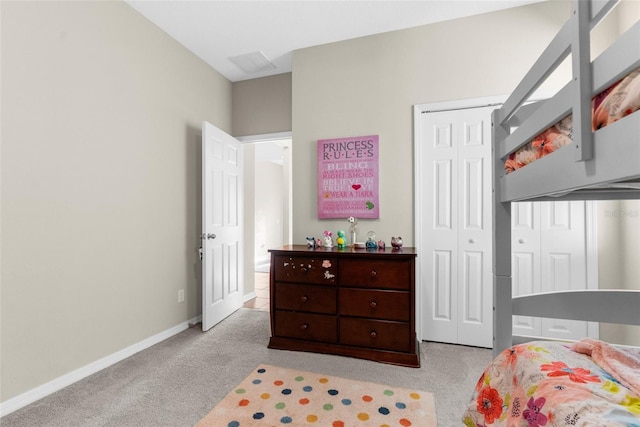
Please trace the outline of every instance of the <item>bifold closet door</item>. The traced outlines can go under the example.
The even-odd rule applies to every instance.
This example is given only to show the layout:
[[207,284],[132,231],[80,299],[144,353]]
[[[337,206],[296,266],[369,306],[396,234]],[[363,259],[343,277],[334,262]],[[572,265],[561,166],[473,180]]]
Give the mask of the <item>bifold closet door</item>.
[[[589,282],[587,278],[587,233],[587,201],[562,201],[560,202],[524,202],[512,204],[512,271],[514,296],[556,291],[589,289]],[[590,335],[588,328],[589,322],[571,320],[538,318],[523,316],[513,316],[513,334],[548,338],[576,340]]]
[[492,347],[491,204],[490,160],[491,146],[491,112],[496,107],[484,107],[421,114],[420,124],[421,146],[419,163],[423,170],[421,187],[424,191],[420,208],[422,231],[419,260],[422,273],[422,338],[427,340],[487,347]]

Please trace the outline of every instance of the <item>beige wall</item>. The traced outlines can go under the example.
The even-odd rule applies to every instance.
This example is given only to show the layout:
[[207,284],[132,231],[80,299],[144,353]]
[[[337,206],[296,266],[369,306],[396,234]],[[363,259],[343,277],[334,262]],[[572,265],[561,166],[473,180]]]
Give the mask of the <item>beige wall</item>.
[[258,135],[272,133],[291,132],[291,73],[284,73],[278,75],[236,82],[233,83],[233,100],[232,121],[233,135],[237,137],[241,136]]
[[[2,55],[1,274],[1,402],[198,316],[201,312],[198,255],[200,220],[200,139],[202,119],[231,133],[231,83],[123,2],[1,2]],[[185,289],[186,302],[177,303],[178,289]]]
[[568,2],[544,2],[533,5],[462,19],[299,50],[293,53],[293,153],[294,243],[305,243],[305,236],[320,235],[324,229],[339,230],[347,227],[347,220],[317,220],[316,187],[316,143],[317,139],[376,134],[380,135],[380,220],[360,220],[360,235],[372,230],[388,244],[391,236],[402,236],[406,246],[413,246],[414,222],[413,187],[413,134],[412,107],[417,104],[509,94],[568,17],[570,10]]
[[[640,283],[638,279],[640,275],[640,215],[640,201],[634,200],[615,200],[611,201],[599,201],[597,206],[598,228],[598,273],[599,287],[603,289],[640,289]],[[600,338],[609,342],[640,346],[640,326],[633,326],[600,324]]]
[[640,17],[640,1],[634,0],[622,0],[615,10],[618,16],[620,33],[622,33],[636,23]]

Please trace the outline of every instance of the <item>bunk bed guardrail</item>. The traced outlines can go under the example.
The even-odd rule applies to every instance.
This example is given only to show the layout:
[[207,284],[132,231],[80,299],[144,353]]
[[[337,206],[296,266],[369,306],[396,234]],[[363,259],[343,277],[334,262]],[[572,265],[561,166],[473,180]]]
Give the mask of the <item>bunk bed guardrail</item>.
[[[640,118],[633,116],[626,121],[617,122],[595,133],[591,129],[591,96],[600,92],[634,69],[640,67],[640,21],[627,31],[610,47],[591,63],[583,51],[589,51],[589,30],[616,5],[616,1],[594,2],[594,10],[590,12],[590,2],[575,0],[574,5],[575,13],[559,32],[494,117],[494,129],[503,135],[497,135],[497,153],[503,163],[514,152],[550,126],[571,114],[573,118],[573,149],[558,150],[554,155],[537,160],[538,166],[551,170],[556,167],[569,168],[563,175],[574,177],[573,182],[558,183],[552,176],[532,182],[539,174],[526,168],[508,176],[501,174],[500,197],[502,201],[514,201],[548,196],[562,190],[574,190],[605,182],[637,179],[637,161],[640,155],[639,144],[627,144],[628,138],[620,138],[619,135],[640,134]],[[569,54],[572,54],[572,79],[552,98],[532,104],[524,105],[530,97]],[[600,150],[600,156],[595,156],[598,140],[617,141],[620,147],[612,150]],[[620,150],[632,150],[622,158],[613,155]],[[574,160],[580,161],[577,165],[571,165]],[[610,176],[600,176],[606,172]]]

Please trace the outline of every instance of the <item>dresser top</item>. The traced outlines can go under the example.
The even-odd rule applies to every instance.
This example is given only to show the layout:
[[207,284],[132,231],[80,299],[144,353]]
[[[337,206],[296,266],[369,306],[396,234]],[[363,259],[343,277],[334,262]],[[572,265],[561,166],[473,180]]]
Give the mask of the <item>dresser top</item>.
[[388,245],[385,249],[361,249],[350,247],[340,249],[336,246],[332,247],[332,248],[320,247],[313,248],[306,245],[286,245],[279,248],[270,249],[267,251],[274,253],[290,254],[294,253],[303,254],[331,254],[349,256],[359,255],[374,256],[416,256],[417,254],[416,248],[412,247],[403,247],[397,251]]

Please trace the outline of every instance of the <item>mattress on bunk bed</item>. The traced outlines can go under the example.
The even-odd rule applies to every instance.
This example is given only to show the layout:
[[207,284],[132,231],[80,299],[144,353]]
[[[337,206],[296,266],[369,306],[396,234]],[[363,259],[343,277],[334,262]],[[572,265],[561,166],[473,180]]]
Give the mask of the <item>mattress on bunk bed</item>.
[[596,340],[584,340],[575,344],[546,341],[535,341],[510,347],[496,357],[485,370],[477,384],[470,403],[463,417],[464,424],[469,427],[490,426],[640,426],[640,349],[618,347]]
[[[615,83],[592,99],[592,130],[596,130],[606,126],[640,109],[640,68],[636,68],[622,79]],[[572,142],[572,116],[569,115],[537,136],[531,141],[510,155],[504,166],[506,172],[510,173],[537,160]]]

